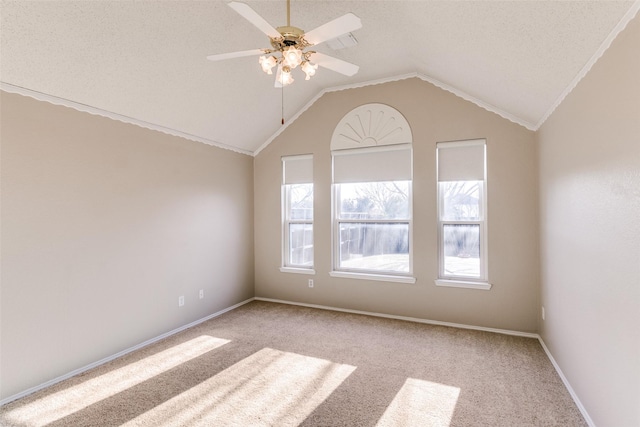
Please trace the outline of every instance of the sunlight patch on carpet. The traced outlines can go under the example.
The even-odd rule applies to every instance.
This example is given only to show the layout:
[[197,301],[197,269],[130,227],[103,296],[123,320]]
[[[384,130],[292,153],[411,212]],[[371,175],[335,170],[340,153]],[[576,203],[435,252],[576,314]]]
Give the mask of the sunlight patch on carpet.
[[97,377],[88,380],[14,409],[3,414],[7,420],[25,427],[38,427],[43,426],[72,414],[86,407],[123,391],[145,381],[216,348],[223,346],[231,341],[203,335],[197,338],[175,346]]
[[264,348],[196,386],[123,425],[128,427],[169,425],[174,426],[297,426],[343,382],[357,367],[336,363],[326,360],[272,349]]
[[376,427],[399,426],[445,427],[449,427],[460,392],[459,388],[422,380],[408,378],[378,422]]

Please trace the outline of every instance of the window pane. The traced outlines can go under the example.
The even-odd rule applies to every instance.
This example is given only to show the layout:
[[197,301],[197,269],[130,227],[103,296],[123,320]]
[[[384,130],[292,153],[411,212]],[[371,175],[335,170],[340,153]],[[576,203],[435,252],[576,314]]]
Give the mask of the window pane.
[[409,219],[409,185],[410,181],[390,181],[386,182],[376,182],[358,183],[338,184],[339,204],[338,202],[339,211],[338,215],[340,219]]
[[289,214],[289,219],[294,220],[313,220],[313,184],[296,184],[288,185],[290,209]]
[[313,224],[289,224],[289,244],[290,248],[289,253],[289,265],[302,266],[313,266]]
[[444,247],[444,276],[450,276],[471,277],[480,278],[480,225],[457,225],[444,225],[443,231]]
[[395,272],[410,272],[409,257],[409,223],[387,224],[355,223],[339,223],[340,232],[339,267],[345,269],[354,269]]
[[482,220],[482,201],[481,201],[483,181],[446,181],[444,182],[439,182],[442,205],[441,219],[445,221],[474,220]]

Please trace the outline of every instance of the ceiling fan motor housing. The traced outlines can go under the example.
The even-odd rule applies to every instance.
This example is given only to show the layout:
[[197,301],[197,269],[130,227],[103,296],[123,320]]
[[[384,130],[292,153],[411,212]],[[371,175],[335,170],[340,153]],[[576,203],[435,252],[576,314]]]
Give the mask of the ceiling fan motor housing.
[[293,46],[301,50],[311,45],[304,39],[304,31],[296,27],[290,26],[282,26],[275,29],[283,36],[277,39],[270,38],[271,44],[276,50],[282,50],[287,47]]

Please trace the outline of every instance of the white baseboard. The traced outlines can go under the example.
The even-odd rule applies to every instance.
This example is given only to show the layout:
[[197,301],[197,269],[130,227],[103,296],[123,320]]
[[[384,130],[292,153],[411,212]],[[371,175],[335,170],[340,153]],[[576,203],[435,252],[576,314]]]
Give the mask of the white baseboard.
[[294,305],[333,311],[336,311],[378,317],[394,319],[426,324],[451,327],[462,329],[466,329],[477,330],[502,334],[538,339],[539,335],[535,333],[531,333],[516,331],[492,328],[446,322],[410,317],[371,312],[365,311],[346,309],[320,305],[303,303],[267,298],[255,297],[254,300]]
[[498,333],[502,334],[534,338],[538,340],[549,359],[585,420],[590,427],[596,427],[596,426],[560,368],[547,347],[540,335],[536,333],[532,333],[483,327],[424,319],[371,312],[339,308],[320,305],[303,303],[260,297],[254,297],[255,300],[308,307],[313,308],[379,317],[402,320],[426,324],[436,325]]
[[584,418],[587,423],[590,427],[596,427],[596,425],[589,415],[586,409],[583,405],[559,366],[553,357],[541,336],[538,336],[538,339],[545,352],[565,386]]
[[300,306],[319,309],[401,320],[419,323],[483,331],[538,339],[542,347],[585,420],[590,427],[596,426],[562,371],[539,334],[469,325],[387,314],[356,310],[346,309],[328,306],[295,302],[283,300],[259,297],[254,297],[246,300],[156,337],[90,364],[19,393],[0,400],[0,406],[31,394],[111,361],[125,355],[204,322],[255,300],[269,302]]
[[82,373],[111,361],[132,352],[140,349],[161,340],[216,317],[250,302],[255,298],[251,298],[190,323],[143,342],[139,344],[97,361],[77,369],[36,386],[30,388],[24,391],[0,400],[0,406],[31,394]]

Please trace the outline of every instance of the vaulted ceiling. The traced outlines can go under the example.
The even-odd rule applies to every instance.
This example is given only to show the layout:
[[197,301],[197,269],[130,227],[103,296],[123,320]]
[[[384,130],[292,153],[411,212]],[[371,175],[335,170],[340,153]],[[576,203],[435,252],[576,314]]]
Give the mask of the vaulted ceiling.
[[[300,72],[294,83],[283,90],[274,88],[273,76],[263,74],[254,56],[213,63],[204,59],[208,55],[270,46],[267,37],[222,1],[59,1],[45,2],[1,1],[1,48],[0,79],[5,90],[22,91],[68,101],[77,106],[100,110],[121,119],[153,126],[204,142],[252,154],[281,129],[282,111],[287,121],[324,91],[416,74],[529,128],[535,130],[636,12],[640,4],[632,1],[335,1],[293,0],[291,4],[291,24],[308,31],[350,11],[362,19],[363,27],[353,33],[358,42],[356,46],[334,51],[326,42],[313,49],[359,65],[361,70],[350,78],[323,68],[308,82]],[[244,1],[275,27],[286,24],[286,1]]]

